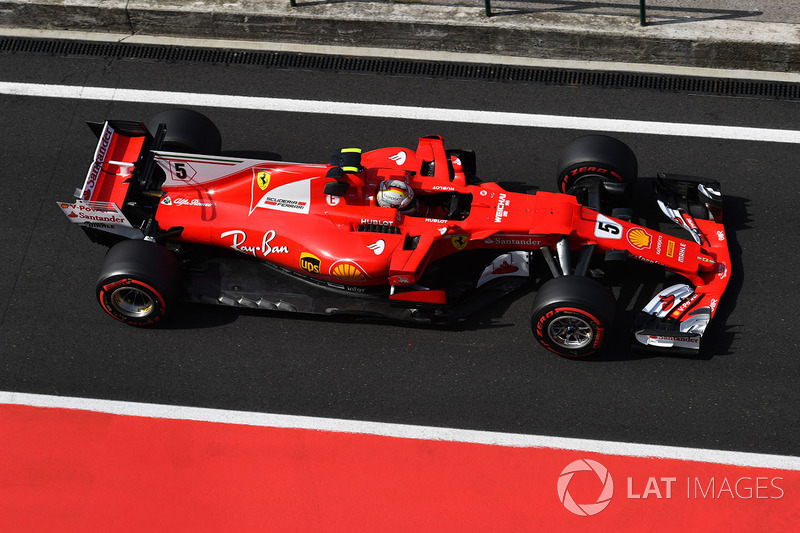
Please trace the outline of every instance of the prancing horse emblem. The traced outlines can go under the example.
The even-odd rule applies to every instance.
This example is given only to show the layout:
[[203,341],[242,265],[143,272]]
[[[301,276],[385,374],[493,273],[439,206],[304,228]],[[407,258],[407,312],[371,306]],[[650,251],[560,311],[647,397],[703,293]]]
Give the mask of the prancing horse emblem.
[[469,242],[468,236],[462,235],[452,236],[451,241],[452,245],[458,250],[461,250],[465,248]]
[[264,171],[260,171],[257,175],[256,179],[259,186],[262,191],[266,189],[269,185],[271,176],[269,172]]

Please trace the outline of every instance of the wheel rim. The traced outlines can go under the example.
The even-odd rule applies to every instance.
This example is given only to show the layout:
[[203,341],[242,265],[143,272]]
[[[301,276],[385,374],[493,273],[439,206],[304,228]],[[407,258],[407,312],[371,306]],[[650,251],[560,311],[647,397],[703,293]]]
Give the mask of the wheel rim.
[[593,329],[590,323],[580,317],[568,315],[566,316],[559,316],[552,320],[548,327],[548,337],[562,348],[571,349],[581,349],[587,346],[592,342],[593,336]]
[[154,300],[147,292],[135,287],[122,287],[115,290],[112,294],[110,300],[115,309],[124,315],[131,318],[139,318],[147,316],[152,310],[154,306]]

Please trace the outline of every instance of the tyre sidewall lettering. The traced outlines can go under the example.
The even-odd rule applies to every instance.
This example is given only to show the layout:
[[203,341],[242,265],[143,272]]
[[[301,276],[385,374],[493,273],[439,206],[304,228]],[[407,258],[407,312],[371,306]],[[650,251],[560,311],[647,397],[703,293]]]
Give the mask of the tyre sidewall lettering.
[[561,192],[565,193],[576,180],[585,175],[598,175],[606,177],[611,177],[618,181],[624,181],[623,177],[616,171],[610,168],[594,165],[584,165],[566,170],[560,179],[560,186]]
[[[605,328],[602,321],[598,320],[593,314],[581,309],[570,307],[555,307],[541,314],[537,321],[535,331],[537,340],[544,346],[550,350],[567,357],[581,357],[593,354],[601,348],[605,334]],[[592,345],[577,352],[565,349],[552,341],[546,334],[546,327],[551,320],[561,315],[572,316],[576,316],[585,320],[589,323],[592,329]]]
[[[126,277],[103,285],[99,294],[99,299],[102,307],[109,315],[118,320],[129,325],[142,326],[151,325],[159,321],[166,312],[166,307],[164,298],[160,292],[150,285],[144,282],[132,278]],[[122,287],[133,287],[141,290],[143,289],[152,297],[154,308],[150,314],[137,320],[120,313],[110,302],[111,295],[113,291]]]

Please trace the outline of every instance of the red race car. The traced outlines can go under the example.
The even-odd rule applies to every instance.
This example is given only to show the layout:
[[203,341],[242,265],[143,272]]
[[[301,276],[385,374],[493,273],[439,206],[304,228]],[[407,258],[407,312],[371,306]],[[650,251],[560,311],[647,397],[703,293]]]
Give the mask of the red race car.
[[455,322],[519,287],[547,277],[535,296],[531,323],[534,336],[547,349],[567,357],[583,357],[602,349],[614,327],[617,305],[612,290],[600,280],[603,267],[632,259],[659,265],[683,278],[656,295],[634,321],[634,339],[638,345],[696,352],[730,278],[730,261],[722,219],[722,199],[717,181],[681,176],[659,175],[654,182],[657,202],[663,212],[688,232],[686,240],[633,223],[629,204],[637,176],[637,159],[628,146],[604,134],[580,137],[566,147],[559,160],[558,193],[525,194],[507,191],[496,183],[476,181],[474,152],[445,149],[441,136],[420,137],[416,150],[394,147],[373,150],[343,149],[325,165],[220,156],[220,133],[210,120],[197,112],[179,109],[158,114],[150,124],[114,120],[90,124],[99,140],[87,177],[74,202],[59,203],[63,212],[95,241],[110,247],[97,282],[97,299],[107,314],[130,325],[145,326],[160,322],[185,301],[307,313],[368,315],[432,323]]

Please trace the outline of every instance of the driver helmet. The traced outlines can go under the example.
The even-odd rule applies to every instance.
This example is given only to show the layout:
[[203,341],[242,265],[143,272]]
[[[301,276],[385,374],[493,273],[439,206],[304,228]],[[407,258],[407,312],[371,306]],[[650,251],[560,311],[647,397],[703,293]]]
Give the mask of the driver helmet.
[[376,199],[378,206],[395,208],[401,210],[409,208],[414,200],[414,196],[413,189],[407,185],[404,181],[398,180],[385,180],[380,183],[378,191],[376,195]]

